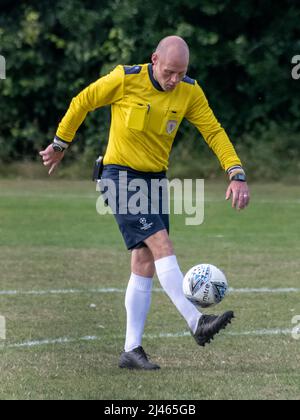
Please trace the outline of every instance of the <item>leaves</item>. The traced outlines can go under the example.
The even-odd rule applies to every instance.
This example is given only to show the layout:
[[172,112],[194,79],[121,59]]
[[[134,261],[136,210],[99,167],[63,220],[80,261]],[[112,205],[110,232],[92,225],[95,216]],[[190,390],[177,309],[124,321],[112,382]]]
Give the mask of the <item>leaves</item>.
[[[35,156],[42,140],[45,147],[52,138],[59,122],[73,97],[83,88],[118,64],[136,64],[149,61],[151,54],[162,37],[175,33],[185,38],[191,49],[190,76],[197,79],[207,95],[213,109],[233,139],[245,133],[254,139],[264,128],[275,134],[274,126],[291,127],[295,133],[299,130],[300,82],[292,79],[291,74],[292,67],[291,58],[300,52],[300,9],[293,0],[254,2],[243,0],[170,0],[163,1],[120,0],[31,0],[30,2],[2,1],[0,20],[0,54],[6,58],[6,80],[0,80],[0,160]],[[97,112],[89,117],[78,133],[78,153],[86,149],[94,150],[99,141],[99,131],[102,138],[107,138],[109,120],[107,111],[101,111],[101,123]],[[291,155],[296,156],[298,146],[290,134],[283,139]],[[248,147],[255,147],[254,140]]]

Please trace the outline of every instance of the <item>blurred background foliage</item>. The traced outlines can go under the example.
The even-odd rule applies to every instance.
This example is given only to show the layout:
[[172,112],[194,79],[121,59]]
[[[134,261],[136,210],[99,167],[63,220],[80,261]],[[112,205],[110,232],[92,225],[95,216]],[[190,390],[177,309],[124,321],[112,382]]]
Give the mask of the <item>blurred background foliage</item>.
[[[26,1],[0,0],[0,54],[6,58],[6,79],[0,81],[0,175],[7,175],[11,167],[15,173],[21,167],[29,167],[39,160],[38,152],[52,140],[59,122],[73,97],[90,83],[111,70],[118,64],[133,64],[149,62],[152,51],[162,37],[175,33],[185,38],[191,48],[190,76],[197,79],[204,90],[215,113],[235,145],[252,179],[296,179],[299,174],[300,163],[300,81],[292,78],[292,57],[300,53],[300,4],[292,0],[172,0],[146,2],[142,0],[30,0]],[[110,117],[110,110],[105,108],[91,113],[77,133],[76,140],[66,159],[67,164],[61,167],[60,176],[89,176],[94,158],[106,148]],[[199,141],[199,133],[185,122],[176,140],[171,159],[171,175],[217,177],[222,173],[204,142]]]

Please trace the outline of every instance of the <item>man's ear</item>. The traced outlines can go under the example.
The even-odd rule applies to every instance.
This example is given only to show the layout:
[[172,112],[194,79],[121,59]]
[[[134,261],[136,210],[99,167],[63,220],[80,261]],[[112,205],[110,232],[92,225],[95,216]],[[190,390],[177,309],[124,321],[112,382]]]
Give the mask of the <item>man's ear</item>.
[[156,65],[154,64],[156,64],[158,60],[158,56],[157,53],[153,53],[151,58],[152,64]]

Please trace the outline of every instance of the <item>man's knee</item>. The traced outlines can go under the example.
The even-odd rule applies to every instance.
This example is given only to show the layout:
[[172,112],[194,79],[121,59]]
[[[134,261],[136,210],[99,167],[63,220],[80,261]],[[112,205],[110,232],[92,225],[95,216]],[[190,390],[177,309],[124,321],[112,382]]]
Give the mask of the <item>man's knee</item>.
[[145,277],[153,277],[155,272],[155,268],[153,256],[151,252],[148,248],[145,247],[141,248],[132,250],[131,267],[132,272],[138,275]]
[[167,230],[161,230],[148,238],[144,241],[150,250],[152,254],[155,261],[158,259],[166,257],[174,254],[174,251],[173,246],[168,234]]

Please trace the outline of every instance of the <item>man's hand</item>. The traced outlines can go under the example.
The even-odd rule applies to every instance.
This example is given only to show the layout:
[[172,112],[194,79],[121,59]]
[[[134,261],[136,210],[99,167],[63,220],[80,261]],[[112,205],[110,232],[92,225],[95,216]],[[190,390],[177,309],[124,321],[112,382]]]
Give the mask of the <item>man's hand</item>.
[[64,152],[55,152],[51,144],[44,150],[39,152],[39,155],[42,157],[44,166],[49,167],[50,167],[48,174],[51,175],[59,163],[63,158],[64,156]]
[[241,210],[245,208],[249,203],[250,199],[250,195],[248,186],[246,182],[236,181],[231,181],[227,190],[226,195],[226,200],[229,200],[232,195],[232,208],[236,208],[237,210]]

